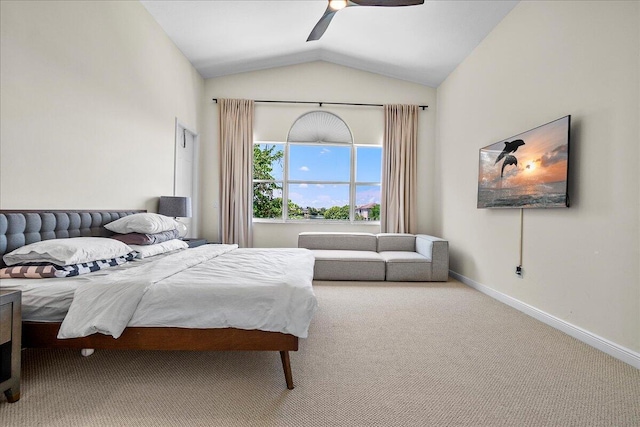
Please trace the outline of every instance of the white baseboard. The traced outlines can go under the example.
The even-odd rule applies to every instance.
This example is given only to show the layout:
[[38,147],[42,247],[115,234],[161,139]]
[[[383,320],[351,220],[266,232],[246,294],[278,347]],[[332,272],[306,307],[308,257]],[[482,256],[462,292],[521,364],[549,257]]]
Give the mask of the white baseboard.
[[501,302],[526,314],[583,342],[597,349],[640,370],[640,354],[610,341],[556,317],[507,295],[492,289],[460,274],[450,270],[449,275],[453,278]]

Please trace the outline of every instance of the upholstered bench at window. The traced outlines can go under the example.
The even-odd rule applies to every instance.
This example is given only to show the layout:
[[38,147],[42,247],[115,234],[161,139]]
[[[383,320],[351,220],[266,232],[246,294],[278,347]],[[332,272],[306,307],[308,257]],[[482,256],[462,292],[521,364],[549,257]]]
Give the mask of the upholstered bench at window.
[[449,261],[447,241],[434,236],[392,233],[371,234],[367,233],[309,232],[299,233],[298,247],[311,249],[316,259],[314,271],[314,279],[321,280],[414,281],[446,281],[448,277]]

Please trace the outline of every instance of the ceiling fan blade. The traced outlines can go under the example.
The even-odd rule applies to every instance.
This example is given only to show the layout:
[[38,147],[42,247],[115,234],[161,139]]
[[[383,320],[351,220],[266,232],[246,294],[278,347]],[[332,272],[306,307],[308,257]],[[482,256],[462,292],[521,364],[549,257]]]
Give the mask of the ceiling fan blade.
[[333,17],[337,11],[332,9],[329,6],[311,32],[306,42],[310,41],[319,40],[322,36],[326,30]]
[[408,6],[419,5],[424,4],[424,0],[350,0],[351,3],[354,3],[359,6],[380,6],[387,7]]
[[390,7],[407,6],[420,5],[424,3],[424,0],[348,0],[339,8],[333,8],[330,0],[328,6],[323,15],[313,29],[308,37],[307,42],[310,41],[319,40],[323,35],[336,12],[342,9],[342,7],[357,6],[377,6]]

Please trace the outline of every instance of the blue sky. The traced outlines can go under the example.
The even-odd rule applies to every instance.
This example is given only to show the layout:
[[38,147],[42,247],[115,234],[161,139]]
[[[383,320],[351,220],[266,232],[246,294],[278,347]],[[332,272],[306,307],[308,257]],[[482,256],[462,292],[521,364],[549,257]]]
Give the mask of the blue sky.
[[[325,145],[302,145],[290,144],[289,180],[294,181],[307,181],[303,183],[298,182],[289,184],[289,198],[295,203],[303,207],[319,207],[343,206],[349,204],[350,156],[351,146]],[[356,146],[356,182],[379,183],[381,179],[381,146]],[[374,202],[380,203],[380,186],[356,185],[356,206]],[[273,175],[276,180],[282,179],[283,173],[283,165],[273,165]],[[343,184],[327,183],[327,181],[338,182],[345,182]],[[284,148],[283,144],[278,146]]]

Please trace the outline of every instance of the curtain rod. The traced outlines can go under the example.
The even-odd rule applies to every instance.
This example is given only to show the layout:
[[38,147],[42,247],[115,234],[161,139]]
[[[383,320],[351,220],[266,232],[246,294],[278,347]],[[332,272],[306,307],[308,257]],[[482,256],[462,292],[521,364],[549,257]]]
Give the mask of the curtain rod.
[[[314,102],[312,101],[288,101],[266,100],[256,100],[253,102],[260,103],[278,103],[301,104],[318,104],[321,108],[323,104],[330,105],[337,105],[360,106],[383,107],[383,104],[356,103],[327,102],[323,102],[319,101]],[[418,107],[424,110],[429,107],[426,105],[419,105]],[[213,101],[217,103],[218,99],[213,97]]]

